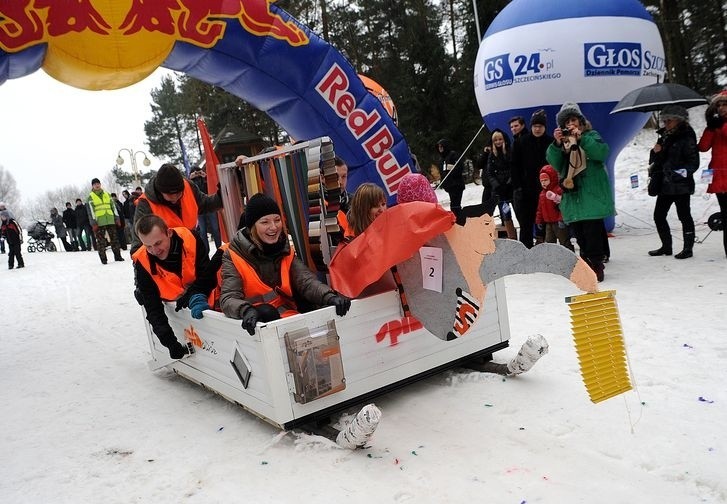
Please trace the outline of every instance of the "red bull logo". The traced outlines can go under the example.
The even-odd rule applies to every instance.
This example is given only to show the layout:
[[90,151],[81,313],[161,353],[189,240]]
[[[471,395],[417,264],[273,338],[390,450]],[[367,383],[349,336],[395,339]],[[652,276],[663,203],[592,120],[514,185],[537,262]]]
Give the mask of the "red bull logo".
[[210,49],[224,37],[229,20],[237,20],[243,29],[257,36],[269,36],[293,46],[300,46],[310,43],[307,34],[296,22],[271,11],[272,0],[19,0],[4,1],[0,2],[0,48],[8,53],[19,52],[39,44],[49,43],[44,68],[48,73],[62,81],[76,86],[80,80],[88,84],[77,86],[89,89],[109,89],[123,87],[143,79],[165,60],[177,40]]

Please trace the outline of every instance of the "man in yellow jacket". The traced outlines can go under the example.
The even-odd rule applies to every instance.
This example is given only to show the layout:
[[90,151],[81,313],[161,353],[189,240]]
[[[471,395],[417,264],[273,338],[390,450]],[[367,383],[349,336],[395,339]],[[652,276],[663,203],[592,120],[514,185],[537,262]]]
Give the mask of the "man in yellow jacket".
[[91,183],[92,185],[92,190],[87,198],[89,219],[92,228],[97,242],[98,253],[102,264],[107,264],[106,248],[107,244],[106,235],[108,234],[109,240],[115,261],[125,261],[120,253],[120,246],[116,229],[122,225],[114,203],[109,193],[104,191],[98,178],[94,178]]

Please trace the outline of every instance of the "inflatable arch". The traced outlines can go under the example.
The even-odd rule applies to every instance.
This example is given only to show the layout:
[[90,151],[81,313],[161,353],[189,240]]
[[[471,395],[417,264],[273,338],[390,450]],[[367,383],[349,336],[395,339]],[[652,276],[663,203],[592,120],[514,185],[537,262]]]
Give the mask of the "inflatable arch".
[[[496,239],[490,215],[468,220],[464,227],[454,225],[452,214],[431,203],[413,202],[415,215],[426,216],[422,204],[448,221],[447,226],[422,240],[441,251],[439,287],[424,286],[424,276],[434,274],[435,265],[424,268],[420,254],[400,262],[403,289],[410,295],[411,312],[399,288],[354,301],[346,317],[337,317],[332,306],[257,325],[254,335],[241,334],[239,322],[208,310],[202,320],[192,319],[188,310],[174,311],[170,303],[164,308],[176,337],[184,336],[195,353],[174,361],[147,325],[153,368],[166,367],[222,395],[272,423],[286,429],[300,425],[460,363],[486,357],[508,345],[509,333],[503,276],[516,273],[547,272],[562,275],[587,292],[597,291],[594,272],[579,258],[559,245],[540,245],[533,253],[514,241]],[[284,12],[265,0],[18,0],[0,3],[0,83],[43,69],[57,80],[86,90],[117,89],[138,82],[161,65],[218,86],[246,100],[268,114],[298,140],[328,136],[349,166],[351,182],[376,181],[393,197],[400,181],[412,166],[408,147],[381,101],[369,92],[344,57]],[[591,321],[580,314],[578,327],[592,329],[583,347],[597,348],[597,355],[578,353],[584,365],[584,382],[598,388],[594,403],[629,389],[617,316]],[[511,375],[526,371],[548,348],[543,338],[524,345],[526,367],[506,368]],[[316,167],[320,166],[321,142],[309,141],[292,146],[288,151],[314,149]],[[403,243],[413,243],[401,231],[415,220],[404,215],[391,229]],[[407,210],[402,204],[391,209],[396,216]],[[614,379],[613,354],[621,362]],[[251,159],[280,156],[272,152]],[[585,312],[604,314],[600,307]],[[373,225],[386,223],[381,216]]]
[[204,82],[218,86],[250,103],[270,116],[294,138],[304,140],[325,136],[332,138],[337,153],[347,162],[352,187],[368,180],[384,187],[393,205],[399,181],[413,166],[407,144],[381,102],[369,92],[343,55],[281,9],[265,0],[161,0],[150,2],[139,0],[81,0],[74,2],[59,0],[19,0],[0,3],[0,83],[27,75],[42,68],[55,79],[75,87],[91,90],[118,89],[140,81],[160,66],[185,73]]
[[[556,126],[556,114],[564,102],[577,102],[583,112],[611,148],[606,164],[612,182],[615,161],[620,151],[648,120],[649,113],[634,112],[609,114],[617,102],[631,90],[661,81],[665,73],[664,51],[659,31],[650,14],[638,0],[624,0],[571,2],[560,0],[544,3],[537,0],[513,0],[493,21],[482,40],[475,65],[474,89],[482,117],[490,129],[499,128],[509,132],[508,122],[511,117],[521,114],[528,124],[533,111],[544,108],[548,118],[547,132],[551,135]],[[609,229],[613,228],[613,218],[609,218]]]

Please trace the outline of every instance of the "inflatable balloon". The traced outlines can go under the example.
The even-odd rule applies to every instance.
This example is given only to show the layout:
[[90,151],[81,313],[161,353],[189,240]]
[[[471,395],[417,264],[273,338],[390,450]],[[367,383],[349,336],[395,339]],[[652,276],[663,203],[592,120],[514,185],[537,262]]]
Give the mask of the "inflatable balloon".
[[398,126],[398,114],[394,102],[389,94],[382,86],[372,79],[360,74],[359,75],[366,89],[377,97],[391,117],[396,125]]
[[142,80],[160,66],[185,73],[200,80],[220,87],[250,103],[270,116],[294,138],[303,140],[326,136],[333,140],[336,152],[349,165],[349,182],[353,188],[364,181],[376,182],[386,191],[393,205],[399,181],[413,166],[408,146],[381,102],[369,92],[344,56],[269,0],[83,0],[71,2],[64,0],[19,0],[0,3],[0,82],[25,76],[41,68],[54,78],[72,86],[89,90],[118,89]]
[[[475,65],[474,84],[477,101],[483,119],[490,129],[500,128],[508,132],[508,119],[521,114],[528,122],[533,111],[542,108],[547,111],[549,135],[557,127],[555,117],[562,104],[567,101],[578,102],[583,113],[611,147],[607,165],[612,181],[614,162],[620,151],[648,119],[649,113],[633,112],[609,115],[616,103],[629,91],[662,80],[665,72],[664,50],[657,26],[641,3],[636,0],[626,0],[569,2],[565,1],[513,0],[493,21],[482,40]],[[613,227],[612,218],[607,224],[610,231]]]

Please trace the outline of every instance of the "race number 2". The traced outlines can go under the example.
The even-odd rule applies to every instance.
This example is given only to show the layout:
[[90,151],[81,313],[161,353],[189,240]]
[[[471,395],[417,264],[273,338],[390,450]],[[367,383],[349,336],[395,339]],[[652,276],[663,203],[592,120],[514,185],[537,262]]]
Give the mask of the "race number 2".
[[419,251],[421,261],[423,284],[423,288],[441,293],[443,284],[442,279],[442,249],[434,247],[421,247]]

